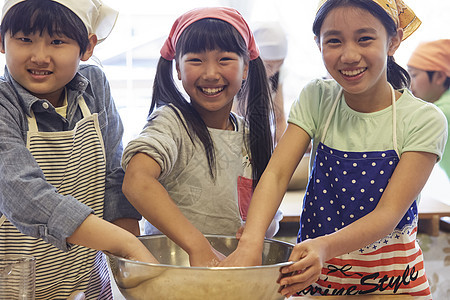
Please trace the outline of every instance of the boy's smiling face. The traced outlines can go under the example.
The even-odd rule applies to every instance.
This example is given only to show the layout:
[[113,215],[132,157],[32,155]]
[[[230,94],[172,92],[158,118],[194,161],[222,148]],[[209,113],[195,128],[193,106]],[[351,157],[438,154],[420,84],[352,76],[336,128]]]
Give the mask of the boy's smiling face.
[[80,47],[76,41],[65,36],[51,36],[45,32],[41,34],[38,32],[25,35],[21,31],[12,36],[8,33],[3,37],[4,45],[0,51],[6,55],[6,64],[11,75],[16,81],[33,95],[42,99],[48,99],[56,108],[65,85],[73,79],[78,69],[79,62],[87,60],[92,55],[93,49],[97,41],[95,35],[90,36],[90,45],[85,53],[80,56]]

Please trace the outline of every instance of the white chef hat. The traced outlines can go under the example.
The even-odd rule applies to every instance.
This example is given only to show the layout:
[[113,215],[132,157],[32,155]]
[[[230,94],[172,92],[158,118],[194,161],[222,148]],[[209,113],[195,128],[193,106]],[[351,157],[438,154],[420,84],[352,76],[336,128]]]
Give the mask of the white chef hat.
[[280,60],[285,58],[287,54],[287,40],[286,35],[281,25],[277,22],[260,22],[255,24],[253,31],[254,36],[260,51],[260,55],[263,60]]
[[[97,35],[98,43],[99,43],[106,39],[114,27],[119,12],[106,5],[100,0],[51,0],[61,4],[68,8],[80,18],[86,27],[89,34],[93,33]],[[15,5],[26,0],[5,0],[2,12],[2,20],[7,12]]]

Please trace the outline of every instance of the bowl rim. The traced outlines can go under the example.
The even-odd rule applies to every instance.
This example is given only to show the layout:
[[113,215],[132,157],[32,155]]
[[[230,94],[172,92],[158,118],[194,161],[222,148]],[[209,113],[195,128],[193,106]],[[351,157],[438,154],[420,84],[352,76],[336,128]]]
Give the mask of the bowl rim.
[[[264,268],[283,267],[288,266],[294,263],[294,261],[289,261],[272,264],[268,265],[248,266],[224,267],[198,267],[184,266],[164,264],[160,264],[143,262],[120,257],[111,253],[107,251],[101,251],[111,259],[112,258],[122,262],[148,266],[163,268],[182,269],[207,270],[240,270],[259,269]],[[265,238],[264,240],[272,243],[283,244],[287,246],[294,247],[294,245],[290,243],[279,240]],[[156,235],[141,235],[137,238],[145,238],[149,239],[161,237],[169,238],[163,234]],[[205,234],[204,237],[219,237],[237,239],[233,236],[219,235]]]

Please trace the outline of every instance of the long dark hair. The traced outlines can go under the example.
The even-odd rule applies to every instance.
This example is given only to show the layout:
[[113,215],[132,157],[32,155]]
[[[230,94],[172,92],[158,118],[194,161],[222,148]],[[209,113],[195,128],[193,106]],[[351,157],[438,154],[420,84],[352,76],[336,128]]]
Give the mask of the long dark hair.
[[[249,63],[248,75],[241,88],[239,93],[241,97],[235,97],[240,101],[245,101],[245,107],[243,115],[245,121],[244,136],[249,135],[245,142],[252,164],[252,177],[254,181],[254,188],[261,176],[270,158],[273,148],[273,141],[272,130],[274,119],[273,107],[270,94],[270,90],[263,62],[259,57],[249,61],[248,52],[244,39],[234,27],[228,23],[219,19],[207,18],[194,22],[185,29],[178,39],[176,47],[176,60],[188,52],[197,53],[217,49],[236,53]],[[161,57],[158,63],[153,89],[152,101],[149,113],[149,117],[157,106],[171,104],[179,110],[186,121],[185,127],[192,142],[195,136],[199,138],[205,149],[211,176],[215,179],[216,167],[214,145],[206,125],[199,114],[178,89],[173,78],[173,63]]]
[[63,35],[76,41],[80,48],[80,55],[84,54],[89,44],[88,32],[82,20],[72,11],[68,8],[52,0],[27,0],[14,5],[6,14],[1,24],[2,45],[4,46],[4,38],[9,30],[10,35],[14,36],[17,32],[21,31],[26,35],[37,33],[41,35],[45,32],[51,36],[56,35]]
[[[373,1],[363,0],[330,0],[325,2],[316,15],[313,25],[313,33],[318,37],[320,36],[320,32],[323,22],[330,11],[338,7],[348,6],[357,7],[366,10],[379,20],[384,26],[389,37],[395,36],[397,32],[397,27],[393,19],[388,15],[385,10]],[[396,89],[409,88],[411,80],[408,72],[396,63],[393,56],[388,56],[387,61],[387,81]]]

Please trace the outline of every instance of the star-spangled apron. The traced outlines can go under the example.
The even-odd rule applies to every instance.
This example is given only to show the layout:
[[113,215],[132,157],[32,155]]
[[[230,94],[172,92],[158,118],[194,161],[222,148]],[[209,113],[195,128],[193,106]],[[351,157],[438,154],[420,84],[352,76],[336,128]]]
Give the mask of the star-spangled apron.
[[[103,141],[98,120],[98,113],[91,114],[82,96],[77,99],[84,118],[78,122],[73,130],[56,132],[39,132],[34,114],[28,118],[29,129],[27,139],[27,147],[37,161],[47,180],[63,195],[71,195],[94,210],[96,216],[103,217],[103,211],[106,167]],[[86,295],[86,299],[112,299],[112,295],[107,267],[103,254],[98,251],[76,245],[68,252],[63,252],[42,240],[24,235],[11,223],[3,217],[4,223],[0,222],[0,254],[27,254],[36,257],[36,299],[67,299],[71,292],[78,290],[83,291]]]
[[[354,152],[342,151],[326,146],[323,142],[339,101],[343,93],[342,89],[336,97],[324,128],[322,139],[319,144],[303,203],[303,208],[297,242],[333,233],[352,223],[375,209],[399,161],[396,133],[396,109],[395,92],[391,86],[392,99],[393,141],[393,149],[382,151]],[[415,241],[417,226],[417,205],[415,200],[392,234],[366,247],[332,259],[325,263],[319,281],[300,292],[297,295],[349,295],[373,293],[378,294],[398,294],[407,293],[417,296],[427,296],[423,299],[429,299],[430,293],[424,269],[422,253]]]

